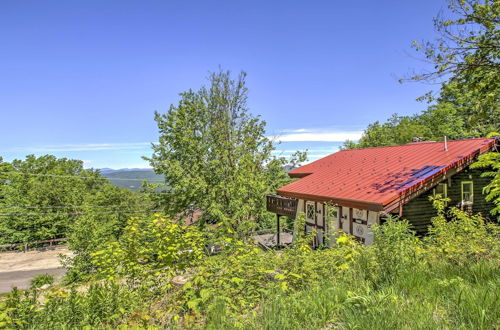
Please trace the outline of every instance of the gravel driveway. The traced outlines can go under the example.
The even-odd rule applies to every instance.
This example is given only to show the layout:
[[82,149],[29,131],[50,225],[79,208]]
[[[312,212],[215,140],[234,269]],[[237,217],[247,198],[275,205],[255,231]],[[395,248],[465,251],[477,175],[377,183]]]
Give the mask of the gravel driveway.
[[15,252],[8,252],[0,253],[0,293],[5,293],[10,291],[12,287],[16,286],[20,289],[25,289],[29,288],[31,279],[36,275],[48,273],[54,275],[58,281],[65,274],[65,269],[61,268],[59,257],[60,254],[70,256],[73,254],[65,247],[58,247],[41,251]]

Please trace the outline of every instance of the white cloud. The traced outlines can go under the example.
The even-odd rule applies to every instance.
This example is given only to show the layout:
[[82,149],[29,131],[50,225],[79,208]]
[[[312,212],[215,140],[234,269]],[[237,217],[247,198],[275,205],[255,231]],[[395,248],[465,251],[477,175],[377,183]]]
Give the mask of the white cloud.
[[139,142],[137,143],[98,143],[76,144],[70,144],[50,145],[29,147],[25,147],[13,148],[12,151],[23,152],[61,152],[84,151],[91,151],[114,150],[123,150],[144,149],[149,146],[150,146],[150,142]]
[[297,129],[284,129],[279,132],[288,133],[299,133],[312,132],[312,130],[310,129],[301,128]]
[[326,132],[312,132],[294,133],[284,134],[274,137],[275,140],[283,142],[343,142],[347,140],[359,140],[362,134],[362,131],[333,132]]
[[333,146],[329,148],[307,148],[287,149],[279,149],[279,145],[278,148],[271,153],[275,154],[279,154],[290,155],[296,152],[297,150],[304,151],[307,149],[308,154],[319,153],[326,153],[330,154],[335,152],[339,150],[339,146]]

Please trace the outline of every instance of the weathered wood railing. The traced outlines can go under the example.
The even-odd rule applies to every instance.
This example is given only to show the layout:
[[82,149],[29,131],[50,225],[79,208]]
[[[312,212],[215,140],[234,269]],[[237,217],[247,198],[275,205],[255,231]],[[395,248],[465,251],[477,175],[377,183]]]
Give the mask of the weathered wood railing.
[[267,211],[280,215],[289,217],[295,219],[297,210],[298,200],[294,198],[289,198],[277,195],[266,195],[266,205]]
[[0,251],[7,250],[15,250],[20,248],[18,247],[22,247],[22,250],[25,252],[29,250],[30,246],[37,246],[37,248],[40,248],[48,245],[49,246],[57,245],[60,243],[65,242],[69,239],[67,238],[58,238],[54,239],[29,242],[16,243],[0,245]]

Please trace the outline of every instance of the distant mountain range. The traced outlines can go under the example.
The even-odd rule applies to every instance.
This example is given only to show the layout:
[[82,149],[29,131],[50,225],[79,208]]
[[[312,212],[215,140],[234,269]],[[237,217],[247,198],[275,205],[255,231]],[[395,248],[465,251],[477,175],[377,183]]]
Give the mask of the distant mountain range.
[[[126,168],[118,169],[104,168],[99,169],[102,176],[106,178],[113,184],[116,186],[134,191],[138,191],[141,189],[143,180],[146,180],[151,183],[164,183],[164,177],[155,173],[153,169],[149,168]],[[287,172],[295,168],[289,165],[285,165],[283,169]]]
[[155,173],[153,169],[147,168],[125,168],[121,169],[101,168],[99,170],[102,176],[106,178],[113,184],[119,187],[128,189],[134,191],[139,191],[142,186],[142,182],[145,180],[151,183],[162,183],[164,180],[163,176]]

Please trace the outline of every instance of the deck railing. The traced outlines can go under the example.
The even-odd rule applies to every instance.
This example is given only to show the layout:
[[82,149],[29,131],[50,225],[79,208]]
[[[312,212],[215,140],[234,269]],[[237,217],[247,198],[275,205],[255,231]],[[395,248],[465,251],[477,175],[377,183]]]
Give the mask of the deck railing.
[[35,246],[39,248],[46,246],[50,246],[57,245],[68,240],[68,238],[55,238],[57,239],[44,240],[31,242],[17,243],[8,244],[0,245],[0,251],[11,250],[23,250],[24,252],[28,251],[31,247]]
[[291,218],[295,218],[297,210],[298,200],[294,198],[289,198],[277,195],[266,195],[266,205],[267,211],[280,215],[286,216]]

